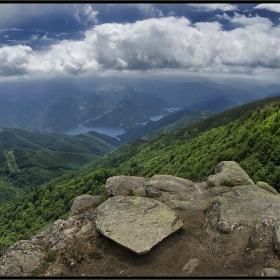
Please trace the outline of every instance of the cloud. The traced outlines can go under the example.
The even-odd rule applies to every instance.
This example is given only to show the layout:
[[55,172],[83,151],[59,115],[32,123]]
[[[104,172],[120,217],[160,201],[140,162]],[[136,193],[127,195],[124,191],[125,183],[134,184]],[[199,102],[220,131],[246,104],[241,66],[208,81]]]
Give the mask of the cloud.
[[240,27],[227,31],[223,30],[222,25],[217,22],[198,22],[194,24],[184,17],[151,18],[133,23],[109,23],[97,25],[85,32],[83,39],[74,41],[64,40],[52,45],[46,50],[33,50],[29,47],[23,46],[9,47],[7,46],[0,48],[0,75],[35,75],[48,76],[94,74],[103,74],[111,71],[126,73],[136,71],[148,72],[153,71],[174,71],[181,70],[202,73],[264,73],[273,69],[280,69],[280,27],[272,25],[269,20],[258,16],[249,18],[236,13],[233,17],[229,18],[232,22],[239,23]]
[[280,13],[280,4],[274,3],[262,3],[264,4],[260,4],[253,8],[256,9],[264,9],[269,10],[271,11]]
[[0,50],[0,74],[3,75],[11,76],[27,74],[28,72],[27,67],[29,63],[30,57],[31,59],[30,53],[31,55],[32,50],[31,48],[27,46],[23,46],[19,45],[20,46],[12,46],[14,47],[7,46],[3,46]]
[[233,11],[238,10],[238,7],[236,5],[228,4],[221,4],[223,3],[215,4],[210,3],[208,4],[186,4],[189,6],[196,8],[196,9],[205,11],[212,12],[217,10],[226,11]]
[[96,18],[99,12],[92,9],[91,5],[89,4],[75,4],[76,12],[75,10],[74,16],[77,21],[84,24],[86,26],[90,25],[91,24],[97,24],[98,22],[97,18]]
[[151,4],[138,4],[137,6],[139,10],[145,14],[150,17],[162,17],[164,16],[161,10],[160,10],[156,8]]

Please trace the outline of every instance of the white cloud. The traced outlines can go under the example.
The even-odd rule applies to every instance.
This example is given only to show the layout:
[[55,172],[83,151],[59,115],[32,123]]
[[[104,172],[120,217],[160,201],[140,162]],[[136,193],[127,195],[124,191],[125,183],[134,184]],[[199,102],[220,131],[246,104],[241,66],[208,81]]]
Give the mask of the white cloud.
[[92,9],[91,5],[89,4],[75,4],[76,12],[75,10],[74,16],[77,21],[82,23],[86,26],[90,24],[97,24],[98,22],[97,18],[96,18],[99,12]]
[[253,8],[256,9],[264,9],[280,13],[280,4],[274,3],[262,3],[264,4],[260,4]]
[[137,6],[139,10],[140,10],[147,15],[151,17],[162,17],[164,16],[161,10],[160,10],[156,8],[151,4],[138,4]]
[[236,5],[228,4],[221,4],[223,3],[215,4],[211,3],[207,4],[200,3],[198,4],[186,4],[193,7],[199,10],[202,10],[212,12],[217,10],[226,11],[231,11],[238,10],[238,7]]
[[170,71],[185,70],[200,73],[263,73],[276,69],[280,69],[280,27],[273,26],[269,20],[259,17],[246,18],[242,15],[236,14],[229,20],[241,24],[241,27],[227,31],[223,30],[221,25],[217,22],[198,22],[192,25],[188,19],[181,17],[152,18],[132,23],[121,24],[111,23],[96,25],[85,33],[85,38],[79,41],[63,40],[44,51],[34,51],[29,47],[21,46],[11,47],[7,46],[0,48],[0,75],[37,75],[48,76],[94,74],[103,74],[112,71],[126,73],[133,71]]

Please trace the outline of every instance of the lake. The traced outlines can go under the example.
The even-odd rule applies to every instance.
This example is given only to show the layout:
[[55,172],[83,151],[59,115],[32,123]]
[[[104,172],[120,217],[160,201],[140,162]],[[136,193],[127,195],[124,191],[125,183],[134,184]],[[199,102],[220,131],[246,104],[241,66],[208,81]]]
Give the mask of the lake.
[[90,127],[86,127],[82,125],[79,125],[79,126],[70,130],[66,132],[65,133],[65,134],[70,135],[75,135],[82,134],[86,133],[90,131],[94,131],[100,134],[104,134],[110,136],[110,137],[114,137],[119,140],[119,139],[115,136],[120,135],[125,133],[125,130],[119,127],[109,126],[102,126]]
[[[72,129],[65,132],[64,134],[71,135],[75,135],[82,134],[86,133],[90,131],[94,131],[98,133],[107,135],[111,137],[114,137],[119,140],[116,136],[120,135],[125,133],[125,130],[119,127],[111,126],[104,126],[86,127],[82,125],[80,125],[77,127]],[[150,121],[156,121],[167,115],[168,113],[166,114],[155,114],[150,116]],[[182,108],[180,107],[176,107],[172,108],[170,108],[164,109],[169,112],[169,113],[178,111]],[[148,122],[142,122],[140,124],[144,125]]]

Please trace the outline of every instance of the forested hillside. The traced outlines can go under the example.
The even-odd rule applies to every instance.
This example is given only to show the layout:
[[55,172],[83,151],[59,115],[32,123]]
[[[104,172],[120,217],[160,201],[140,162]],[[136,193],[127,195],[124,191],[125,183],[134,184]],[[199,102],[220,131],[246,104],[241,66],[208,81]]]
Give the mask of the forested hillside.
[[91,134],[82,134],[75,136],[71,136],[55,133],[33,132],[22,129],[11,129],[5,128],[0,130],[0,204],[11,199],[14,195],[22,193],[31,187],[37,187],[72,170],[76,170],[95,159],[116,148],[102,140],[95,137]]
[[58,180],[43,187],[34,189],[25,195],[17,198],[11,203],[1,206],[0,211],[0,239],[2,243],[11,243],[20,238],[27,238],[58,218],[67,216],[72,202],[75,196],[85,193],[94,194],[103,194],[104,186],[107,178],[114,175],[133,175],[150,177],[156,174],[168,174],[190,179],[196,181],[206,180],[206,176],[214,173],[214,166],[219,162],[225,160],[233,160],[239,163],[248,173],[251,178],[256,182],[260,180],[268,183],[279,191],[280,173],[280,97],[275,97],[258,101],[228,110],[224,112],[179,130],[161,135],[149,142],[142,140],[135,140],[125,145],[88,165],[75,173],[75,178],[66,183]]

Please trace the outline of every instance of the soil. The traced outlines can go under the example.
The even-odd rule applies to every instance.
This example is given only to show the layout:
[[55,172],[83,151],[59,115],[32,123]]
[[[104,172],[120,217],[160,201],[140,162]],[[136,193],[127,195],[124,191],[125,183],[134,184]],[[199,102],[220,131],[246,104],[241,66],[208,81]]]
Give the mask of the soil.
[[[230,234],[222,234],[218,232],[206,232],[205,223],[206,216],[203,210],[183,210],[174,210],[184,221],[184,227],[158,244],[148,253],[144,255],[138,255],[119,245],[100,234],[96,238],[68,243],[67,247],[58,253],[55,259],[43,264],[37,276],[68,277],[163,277],[247,277],[259,277],[264,268],[274,268],[280,270],[280,260],[278,254],[274,249],[271,225],[261,226],[259,231],[254,230],[253,226],[236,226]],[[189,269],[183,270],[184,267]]]

